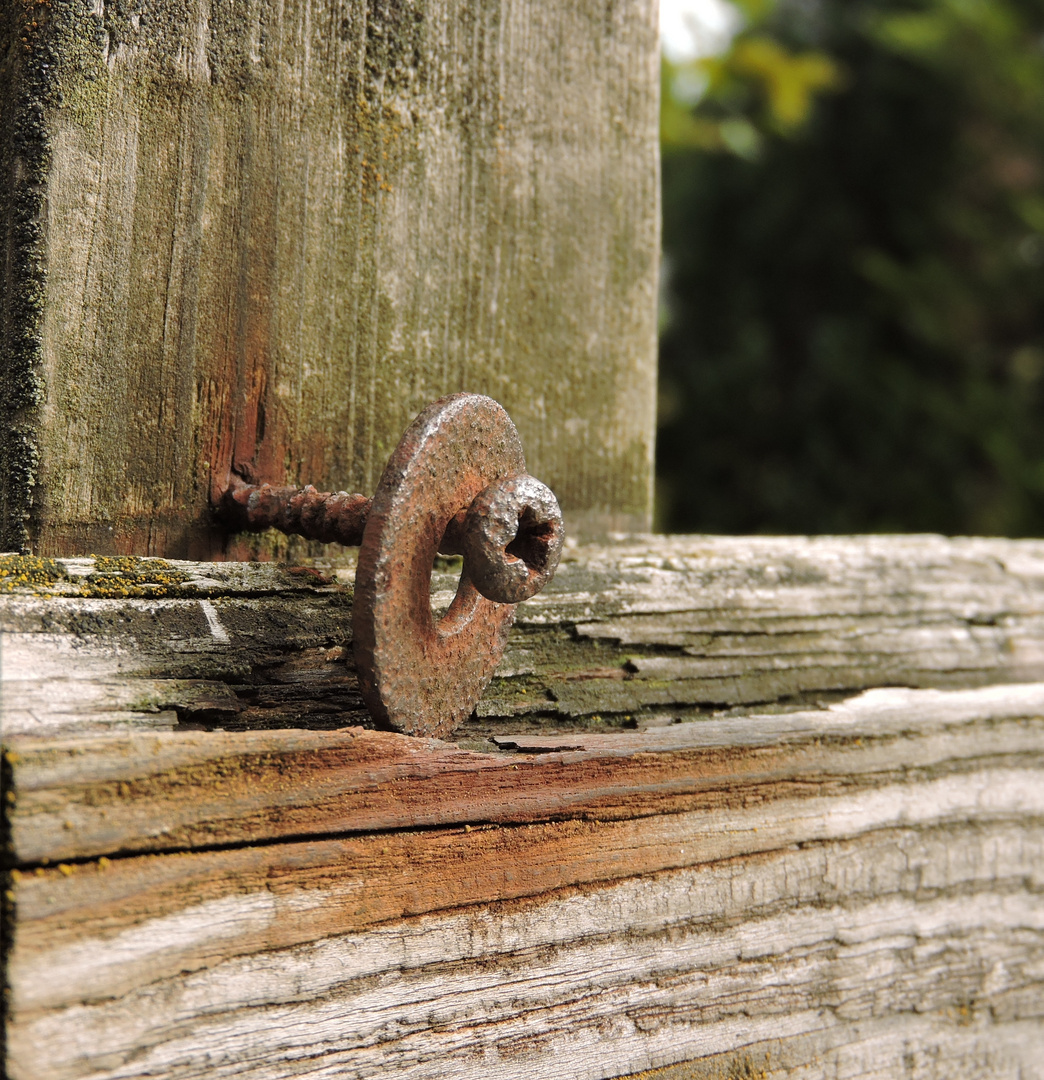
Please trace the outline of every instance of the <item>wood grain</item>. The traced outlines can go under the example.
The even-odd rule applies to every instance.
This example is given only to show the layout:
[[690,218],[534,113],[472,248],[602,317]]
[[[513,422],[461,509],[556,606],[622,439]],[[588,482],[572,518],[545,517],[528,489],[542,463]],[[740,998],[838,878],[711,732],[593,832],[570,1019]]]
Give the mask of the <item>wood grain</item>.
[[842,786],[853,799],[860,790],[889,787],[913,769],[929,776],[989,760],[1000,766],[1038,767],[1044,750],[1044,683],[958,692],[878,690],[827,710],[688,723],[631,734],[500,738],[523,754],[482,754],[431,740],[357,729],[336,733],[167,733],[100,740],[11,740],[6,755],[10,778],[8,820],[10,851],[16,865],[147,851],[172,851],[443,825],[510,824],[566,819],[600,822],[696,810],[719,811]]
[[[12,1076],[548,1076],[552,1061],[568,1076],[604,1076],[835,1028],[839,1042],[859,1043],[861,1022],[921,1018],[927,1022],[919,1045],[925,1051],[963,1021],[975,1024],[977,1049],[989,1047],[994,1025],[1037,1022],[1036,1033],[1022,1043],[1040,1048],[1044,985],[1043,837],[1018,811],[986,813],[975,802],[1002,795],[1009,778],[977,779],[938,816],[929,790],[907,824],[875,830],[873,816],[837,803],[837,831],[847,837],[769,846],[743,855],[526,901],[505,903],[512,893],[563,880],[544,832],[525,853],[515,850],[516,887],[504,872],[490,876],[486,852],[505,843],[498,829],[420,840],[429,853],[373,838],[362,848],[318,852],[313,845],[246,874],[245,852],[219,869],[215,856],[210,892],[188,870],[164,869],[166,889],[147,865],[116,882],[127,859],[65,877],[55,869],[15,884],[19,926],[10,963]],[[653,847],[666,844],[677,861],[686,844],[741,855],[733,837],[740,822],[675,820],[669,839],[658,822],[646,834]],[[605,836],[588,828],[572,860],[596,859]],[[452,910],[468,894],[495,900]],[[195,863],[193,856],[169,856],[145,861]],[[765,818],[749,810],[746,836]]]
[[[54,0],[15,7],[0,23],[8,84],[0,164],[14,191],[0,203],[9,302],[0,305],[5,401],[14,411],[4,428],[0,544],[17,549],[27,536],[37,554],[128,553],[188,557],[286,552],[288,543],[248,540],[226,551],[207,502],[233,466],[260,481],[301,483],[371,493],[403,429],[427,402],[457,389],[489,393],[505,405],[521,431],[531,471],[553,487],[574,525],[648,527],[651,499],[658,249],[657,37],[654,4],[571,3],[320,0],[167,3],[146,0],[133,8]],[[18,233],[26,221],[41,223],[33,235]]]
[[842,1077],[863,1080],[889,1080],[908,1076],[938,1080],[971,1077],[988,1077],[1000,1080],[1020,1080],[1038,1075],[1041,1050],[1041,1026],[1038,1020],[996,1023],[973,1015],[964,1004],[949,1011],[949,1015],[926,1017],[909,1015],[867,1019],[854,1024],[827,1025],[812,1034],[766,1039],[745,1045],[742,1049],[710,1054],[693,1061],[639,1072],[617,1080],[795,1080],[807,1077]]
[[[1044,544],[1034,541],[948,540],[938,537],[790,538],[658,537],[572,547],[548,590],[520,606],[505,657],[476,712],[456,733],[490,750],[489,735],[560,730],[621,730],[722,713],[730,708],[816,706],[863,689],[888,685],[953,688],[1044,678]],[[303,727],[332,729],[367,722],[350,657],[351,567],[326,566],[327,578],[303,568],[294,575],[238,563],[222,578],[212,564],[121,561],[126,570],[98,569],[92,560],[58,560],[71,579],[0,594],[4,728],[6,733],[83,732],[84,726],[170,728],[174,712],[182,725],[244,729]],[[448,599],[453,575],[441,570],[433,579],[436,602]]]
[[[350,663],[351,568],[75,560],[0,579],[5,742],[7,1068],[12,1080],[129,1080],[219,1077],[600,1078],[664,1071],[661,1077],[1034,1078],[1044,1044],[1044,544],[931,538],[735,539],[638,538],[571,550],[551,591],[523,605],[505,662],[479,711],[450,744],[358,727]],[[433,581],[436,603],[452,583],[441,571]]]

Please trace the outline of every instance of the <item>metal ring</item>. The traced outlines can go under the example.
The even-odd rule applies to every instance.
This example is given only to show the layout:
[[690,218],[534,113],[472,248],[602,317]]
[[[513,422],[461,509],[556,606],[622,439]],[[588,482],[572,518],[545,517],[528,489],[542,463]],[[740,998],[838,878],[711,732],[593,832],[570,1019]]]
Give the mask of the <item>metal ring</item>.
[[373,499],[360,550],[353,611],[353,645],[362,694],[375,720],[408,734],[444,737],[472,712],[502,655],[515,611],[514,603],[499,604],[480,596],[464,567],[454,601],[446,614],[436,623],[430,608],[430,579],[435,556],[450,521],[496,480],[525,473],[525,460],[517,431],[504,409],[490,397],[459,393],[432,403],[410,425],[389,461]]

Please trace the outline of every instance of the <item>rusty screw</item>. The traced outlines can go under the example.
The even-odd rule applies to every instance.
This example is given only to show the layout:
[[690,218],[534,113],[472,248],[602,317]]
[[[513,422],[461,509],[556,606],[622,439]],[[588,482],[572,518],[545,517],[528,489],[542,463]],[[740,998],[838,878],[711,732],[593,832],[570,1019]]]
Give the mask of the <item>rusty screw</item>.
[[225,524],[236,531],[261,531],[273,527],[285,533],[299,535],[325,543],[335,542],[356,547],[361,543],[371,499],[358,494],[320,492],[312,485],[299,488],[248,484],[234,474],[220,504],[219,513]]
[[[473,711],[503,651],[516,604],[536,593],[553,577],[565,539],[561,513],[552,491],[527,473],[517,431],[501,405],[482,395],[455,394],[430,404],[410,425],[388,463],[375,496],[248,484],[235,476],[217,508],[228,527],[241,531],[259,531],[271,527],[319,541],[361,546],[353,612],[353,643],[361,690],[374,718],[397,730],[419,735],[445,735]],[[436,553],[463,555],[464,565],[456,596],[448,612],[437,623],[429,610],[430,574]]]
[[[562,550],[564,531],[560,508],[551,490],[527,473],[519,473],[489,485],[450,520],[437,551],[443,556],[463,555],[471,580],[482,595],[497,603],[516,604],[538,593],[553,576]],[[220,505],[220,517],[235,531],[262,531],[268,528],[326,543],[335,542],[347,546],[361,546],[373,499],[360,494],[319,492],[312,484],[302,488],[250,485],[234,474]]]

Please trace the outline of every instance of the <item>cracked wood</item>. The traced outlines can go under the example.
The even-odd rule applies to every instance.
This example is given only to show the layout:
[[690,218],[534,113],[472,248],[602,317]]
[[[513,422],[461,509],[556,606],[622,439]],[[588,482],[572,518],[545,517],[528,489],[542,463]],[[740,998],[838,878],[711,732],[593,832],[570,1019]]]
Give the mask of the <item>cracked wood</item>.
[[372,494],[390,453],[413,416],[430,401],[459,389],[487,393],[503,403],[519,426],[532,472],[553,486],[574,524],[635,528],[649,525],[656,382],[656,288],[659,256],[658,51],[655,4],[338,0],[268,0],[111,3],[51,0],[6,7],[1,15],[0,236],[4,303],[0,314],[0,545],[47,554],[115,553],[207,558],[306,548],[283,540],[244,538],[230,546],[210,514],[210,498],[225,488],[231,467],[255,481]]
[[[812,704],[875,686],[956,687],[1038,679],[1044,672],[1044,544],[1035,541],[947,540],[939,537],[761,538],[660,537],[568,549],[555,580],[543,593],[521,605],[506,654],[475,715],[456,732],[459,739],[560,729],[611,730],[706,715],[732,707]],[[336,728],[367,722],[350,659],[351,568],[327,568],[328,576],[285,572],[255,564],[231,564],[226,575],[212,564],[166,562],[170,584],[150,588],[147,578],[121,598],[118,574],[94,574],[91,560],[57,560],[70,577],[26,594],[0,595],[0,630],[3,634],[4,730],[9,733],[80,733],[88,726],[163,730],[176,723],[231,728]],[[433,577],[433,603],[445,602],[453,580],[444,570]]]
[[[496,684],[451,744],[362,729],[350,666],[351,567],[288,572],[277,567],[72,560],[56,564],[51,580],[0,594],[9,842],[8,1074],[17,1080],[115,1080],[203,1077],[605,1078],[662,1069],[663,1080],[716,1076],[1005,1078],[1035,1076],[1044,1045],[1044,544],[931,538],[638,538],[596,548],[573,548],[551,591],[526,603]],[[433,603],[452,586],[437,573]]]

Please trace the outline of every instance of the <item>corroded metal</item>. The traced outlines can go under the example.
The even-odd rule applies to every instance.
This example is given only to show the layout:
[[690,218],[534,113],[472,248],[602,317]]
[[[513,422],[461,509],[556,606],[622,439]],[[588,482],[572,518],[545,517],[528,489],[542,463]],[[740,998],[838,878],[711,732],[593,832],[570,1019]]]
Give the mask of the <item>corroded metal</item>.
[[289,534],[295,534],[326,543],[335,542],[354,547],[361,543],[371,499],[361,494],[319,492],[314,486],[275,488],[267,484],[253,487],[234,475],[222,499],[220,511],[227,524],[238,531],[259,531],[272,527]]
[[[473,711],[502,654],[517,603],[538,591],[554,575],[564,538],[561,514],[552,491],[526,473],[521,443],[513,423],[499,404],[482,395],[456,394],[430,404],[409,427],[392,456],[372,500],[360,495],[320,493],[314,489],[255,487],[236,480],[222,498],[221,509],[229,524],[240,529],[278,528],[318,540],[361,545],[353,610],[353,641],[362,694],[376,721],[414,735],[445,736]],[[436,621],[430,606],[430,581],[434,557],[438,554],[462,554],[464,561],[456,597],[445,615]]]
[[406,432],[386,467],[373,501],[359,556],[353,629],[355,655],[363,695],[374,717],[396,729],[415,734],[446,735],[473,711],[503,651],[516,605],[500,604],[484,598],[474,586],[466,558],[456,595],[447,613],[436,622],[429,602],[432,563],[451,521],[494,481],[526,471],[519,435],[502,407],[487,397],[463,394],[438,400],[423,411]]
[[500,479],[482,491],[472,500],[465,517],[462,531],[461,550],[470,578],[484,597],[500,603],[518,603],[537,593],[553,576],[558,564],[564,539],[564,531],[560,509],[552,491],[527,473]]

